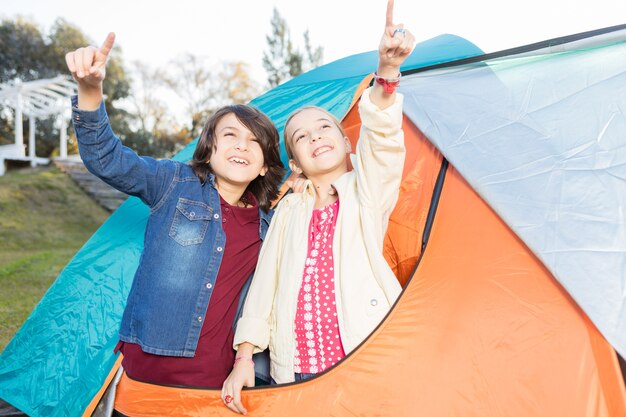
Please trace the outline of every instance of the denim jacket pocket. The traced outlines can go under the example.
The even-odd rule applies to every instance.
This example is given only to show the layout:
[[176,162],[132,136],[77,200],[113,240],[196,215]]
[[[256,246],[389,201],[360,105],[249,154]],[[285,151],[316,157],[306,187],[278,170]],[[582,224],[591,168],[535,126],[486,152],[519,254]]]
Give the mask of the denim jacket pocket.
[[169,234],[176,242],[184,246],[192,245],[202,243],[210,222],[213,216],[213,209],[204,203],[183,198],[179,198],[177,204]]

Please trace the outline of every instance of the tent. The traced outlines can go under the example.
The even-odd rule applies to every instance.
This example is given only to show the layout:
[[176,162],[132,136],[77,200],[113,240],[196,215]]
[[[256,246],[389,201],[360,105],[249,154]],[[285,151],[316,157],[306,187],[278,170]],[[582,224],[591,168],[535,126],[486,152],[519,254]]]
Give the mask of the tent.
[[[386,258],[405,289],[380,326],[344,360],[311,381],[245,390],[243,398],[251,416],[323,415],[344,416],[626,416],[626,393],[617,355],[626,356],[626,54],[626,24],[486,55],[463,38],[445,34],[419,44],[402,68],[407,155],[399,201],[391,217],[384,248]],[[0,397],[32,416],[90,416],[121,360],[113,354],[124,304],[139,257],[148,210],[138,199],[129,198],[75,255],[0,357]],[[370,84],[377,57],[375,51],[348,57],[306,73],[264,94],[251,102],[270,116],[281,130],[289,112],[305,104],[321,105],[341,119],[352,141],[357,139],[359,120],[355,105],[362,90]],[[219,389],[179,389],[190,409],[176,415],[233,415],[222,404]],[[194,143],[175,157],[180,160],[190,160]]]

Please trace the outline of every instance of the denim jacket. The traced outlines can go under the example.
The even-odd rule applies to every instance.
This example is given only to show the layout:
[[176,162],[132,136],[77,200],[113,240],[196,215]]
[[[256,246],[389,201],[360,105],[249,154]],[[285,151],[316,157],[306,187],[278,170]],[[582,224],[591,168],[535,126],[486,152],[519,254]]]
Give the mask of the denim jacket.
[[[140,345],[145,352],[159,355],[193,357],[222,259],[225,237],[222,227],[220,201],[213,175],[203,184],[188,164],[169,160],[158,160],[148,157],[141,157],[121,143],[111,129],[104,104],[94,111],[78,110],[76,95],[72,100],[72,119],[82,159],[88,170],[116,189],[139,198],[151,209],[145,232],[144,247],[123,315],[119,336],[120,340]],[[260,238],[264,239],[272,215],[260,210]]]

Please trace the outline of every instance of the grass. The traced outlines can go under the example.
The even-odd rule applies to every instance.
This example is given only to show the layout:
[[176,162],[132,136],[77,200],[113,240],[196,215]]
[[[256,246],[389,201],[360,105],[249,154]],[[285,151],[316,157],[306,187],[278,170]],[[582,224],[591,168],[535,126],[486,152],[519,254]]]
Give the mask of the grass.
[[0,351],[3,350],[66,264],[83,244],[108,217],[109,213],[86,195],[67,175],[52,167],[10,171],[0,178]]

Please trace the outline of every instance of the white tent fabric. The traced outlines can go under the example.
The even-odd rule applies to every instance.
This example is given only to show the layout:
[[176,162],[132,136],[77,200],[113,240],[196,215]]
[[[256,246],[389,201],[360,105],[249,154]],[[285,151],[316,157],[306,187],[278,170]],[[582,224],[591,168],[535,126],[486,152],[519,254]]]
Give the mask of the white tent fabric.
[[405,113],[439,149],[480,195],[543,262],[619,353],[626,357],[626,29],[610,34],[516,55],[417,73],[404,77],[400,91],[405,94]]

